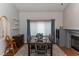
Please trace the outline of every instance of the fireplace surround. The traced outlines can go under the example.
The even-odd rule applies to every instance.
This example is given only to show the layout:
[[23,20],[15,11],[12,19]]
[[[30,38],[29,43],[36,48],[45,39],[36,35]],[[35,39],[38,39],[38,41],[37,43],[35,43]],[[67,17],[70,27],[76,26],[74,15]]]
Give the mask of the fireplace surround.
[[60,34],[59,45],[66,48],[73,48],[77,50],[79,50],[79,30],[71,29],[60,29]]

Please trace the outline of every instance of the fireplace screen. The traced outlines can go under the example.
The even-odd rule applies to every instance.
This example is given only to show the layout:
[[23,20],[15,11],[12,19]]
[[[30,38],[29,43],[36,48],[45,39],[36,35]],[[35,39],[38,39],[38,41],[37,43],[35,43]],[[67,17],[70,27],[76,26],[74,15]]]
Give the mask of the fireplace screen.
[[77,36],[72,35],[71,38],[71,47],[78,51],[79,51],[79,37]]

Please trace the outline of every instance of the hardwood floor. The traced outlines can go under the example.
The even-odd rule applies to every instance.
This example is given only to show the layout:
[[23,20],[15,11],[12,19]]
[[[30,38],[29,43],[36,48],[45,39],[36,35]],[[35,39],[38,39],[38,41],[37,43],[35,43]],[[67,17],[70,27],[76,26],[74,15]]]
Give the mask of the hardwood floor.
[[[67,55],[65,56],[79,56],[79,52],[78,52],[72,48],[68,48],[60,47],[62,51]],[[21,47],[16,49],[14,54],[10,53],[12,52],[6,53],[8,54],[3,56],[13,56],[24,46]]]
[[78,52],[72,48],[65,48],[61,47],[62,51],[63,50],[67,56],[79,56],[79,52]]

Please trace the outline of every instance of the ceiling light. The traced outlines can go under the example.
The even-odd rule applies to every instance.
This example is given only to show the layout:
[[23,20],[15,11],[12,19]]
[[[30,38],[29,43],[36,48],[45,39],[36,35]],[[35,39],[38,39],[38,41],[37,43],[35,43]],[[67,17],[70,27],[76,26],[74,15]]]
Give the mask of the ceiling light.
[[63,3],[60,4],[63,5]]

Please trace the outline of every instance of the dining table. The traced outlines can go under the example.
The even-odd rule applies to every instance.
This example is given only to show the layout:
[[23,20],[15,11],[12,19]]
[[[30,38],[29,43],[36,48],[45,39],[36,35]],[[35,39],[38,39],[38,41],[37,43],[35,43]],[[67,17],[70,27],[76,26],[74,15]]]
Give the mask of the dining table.
[[31,39],[30,41],[29,39],[28,46],[28,56],[31,56],[31,46],[37,44],[48,44],[46,45],[51,47],[49,48],[50,50],[50,56],[53,56],[53,42],[51,40],[47,39],[42,39],[42,42],[38,43],[37,41],[36,43],[36,39]]

